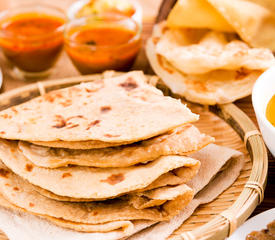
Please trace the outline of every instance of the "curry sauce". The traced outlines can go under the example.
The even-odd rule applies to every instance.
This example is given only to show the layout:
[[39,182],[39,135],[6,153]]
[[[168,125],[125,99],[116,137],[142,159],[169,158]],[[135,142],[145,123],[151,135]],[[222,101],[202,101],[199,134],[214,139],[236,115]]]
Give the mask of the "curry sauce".
[[270,123],[274,126],[275,126],[275,95],[273,95],[273,96],[270,100],[267,106],[266,111],[266,117]]
[[108,69],[127,71],[132,65],[140,48],[141,42],[139,36],[136,37],[136,32],[132,30],[121,27],[111,27],[84,27],[72,33],[66,41],[66,50],[71,59],[74,64],[82,74],[101,72]]
[[18,67],[23,70],[29,72],[40,72],[46,70],[52,66],[61,50],[63,45],[63,32],[58,30],[64,23],[64,19],[58,17],[40,13],[30,12],[32,13],[22,13],[6,18],[0,22],[1,33],[0,38],[0,45],[2,48],[6,57]]

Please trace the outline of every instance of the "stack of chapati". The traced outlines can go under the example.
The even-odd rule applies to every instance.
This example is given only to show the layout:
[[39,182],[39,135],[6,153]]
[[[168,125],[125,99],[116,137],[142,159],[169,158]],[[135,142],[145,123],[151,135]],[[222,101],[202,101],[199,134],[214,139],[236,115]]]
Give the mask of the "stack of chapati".
[[110,232],[116,230],[122,230],[130,234],[141,225],[149,225],[170,219],[181,211],[193,199],[194,191],[187,183],[196,176],[200,167],[200,161],[186,155],[198,151],[213,141],[213,138],[202,133],[190,123],[198,120],[198,116],[192,112],[178,100],[163,96],[162,92],[146,83],[146,79],[142,72],[131,72],[119,76],[82,84],[51,92],[27,102],[0,112],[0,179],[1,205],[18,208],[47,219],[60,226],[84,232]]

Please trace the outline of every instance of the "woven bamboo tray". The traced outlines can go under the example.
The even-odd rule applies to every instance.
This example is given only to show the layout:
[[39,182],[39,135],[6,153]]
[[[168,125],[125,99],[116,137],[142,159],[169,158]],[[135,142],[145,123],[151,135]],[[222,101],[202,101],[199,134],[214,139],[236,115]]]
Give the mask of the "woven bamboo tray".
[[[219,196],[216,200],[208,204],[201,205],[185,223],[176,231],[172,235],[168,240],[193,239],[224,239],[228,236],[249,217],[256,207],[261,201],[261,190],[257,185],[254,189],[245,184],[248,182],[254,182],[265,188],[267,176],[268,164],[267,152],[261,136],[256,134],[257,128],[247,116],[238,108],[233,104],[220,105],[208,108],[195,104],[187,103],[193,112],[200,114],[200,119],[196,125],[203,132],[215,137],[217,144],[233,148],[242,152],[245,154],[245,165],[240,175],[233,185]],[[22,103],[49,91],[66,87],[83,82],[93,81],[104,77],[111,73],[107,73],[56,80],[52,80],[28,85],[0,95],[0,110]],[[5,235],[0,233],[0,240],[7,240]],[[248,137],[245,145],[243,139]]]

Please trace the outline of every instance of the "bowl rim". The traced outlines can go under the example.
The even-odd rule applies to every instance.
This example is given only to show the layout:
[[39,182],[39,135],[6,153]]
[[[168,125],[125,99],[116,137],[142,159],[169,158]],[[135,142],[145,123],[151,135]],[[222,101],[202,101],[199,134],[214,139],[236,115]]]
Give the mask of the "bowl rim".
[[[265,113],[267,105],[270,100],[272,96],[270,98],[265,106],[263,106],[259,103],[258,98],[264,93],[258,91],[262,91],[261,85],[262,86],[263,85],[270,86],[265,83],[268,83],[274,81],[271,76],[275,77],[275,65],[268,69],[259,77],[254,85],[252,92],[252,103],[257,119],[259,119],[268,129],[270,131],[275,135],[275,127],[270,123],[266,117]],[[274,90],[274,94],[275,96],[275,92]],[[259,126],[260,124],[258,120]]]
[[[46,12],[45,15],[51,15],[59,18],[64,20],[64,23],[52,31],[44,34],[42,34],[31,36],[26,36],[22,34],[16,34],[16,35],[8,31],[6,31],[0,28],[0,36],[4,38],[10,39],[14,39],[15,37],[21,40],[22,41],[34,42],[44,40],[42,39],[47,39],[52,37],[53,35],[63,33],[65,24],[67,20],[66,12],[62,9],[54,5],[42,2],[37,2],[39,3],[26,3],[20,4],[13,8],[9,8],[5,10],[0,13],[0,22],[2,25],[5,21],[5,19],[24,13],[31,13],[35,12],[44,13],[42,10],[45,9],[52,10],[56,12],[56,14],[47,14]],[[58,17],[57,14],[61,14]]]
[[[77,47],[83,47],[88,48],[94,51],[98,50],[107,49],[121,48],[137,41],[137,42],[141,40],[141,36],[142,32],[140,25],[130,17],[123,17],[119,16],[118,18],[109,18],[108,16],[102,15],[90,15],[85,17],[77,18],[73,19],[65,24],[64,31],[64,38],[65,46],[69,45]],[[117,26],[122,25],[125,23],[130,23],[134,24],[135,28],[135,34],[126,42],[115,45],[97,45],[99,46],[90,45],[86,43],[80,43],[70,38],[69,29],[74,24],[78,24],[90,26],[92,30],[92,25],[101,24],[101,23],[105,24],[109,22],[112,23]]]
[[[67,16],[69,19],[70,20],[77,18],[76,15],[79,10],[85,5],[91,1],[89,0],[79,0],[77,1],[76,1],[68,8],[67,12]],[[142,13],[143,13],[141,5],[137,0],[130,0],[130,2],[133,6],[135,9],[135,13],[130,17],[133,19],[140,24],[141,24],[142,20]]]

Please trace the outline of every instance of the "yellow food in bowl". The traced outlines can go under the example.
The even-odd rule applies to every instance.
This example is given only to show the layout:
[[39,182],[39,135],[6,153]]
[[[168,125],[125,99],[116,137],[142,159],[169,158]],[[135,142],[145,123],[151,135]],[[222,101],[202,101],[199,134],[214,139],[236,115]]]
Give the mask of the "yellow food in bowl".
[[275,95],[273,95],[273,96],[270,100],[267,106],[266,111],[266,116],[269,122],[274,126],[275,126]]
[[112,13],[124,15],[128,17],[130,17],[135,13],[135,9],[133,5],[129,2],[126,0],[91,0],[90,2],[85,5],[77,12],[76,17],[80,17],[87,16],[92,14],[107,13]]

